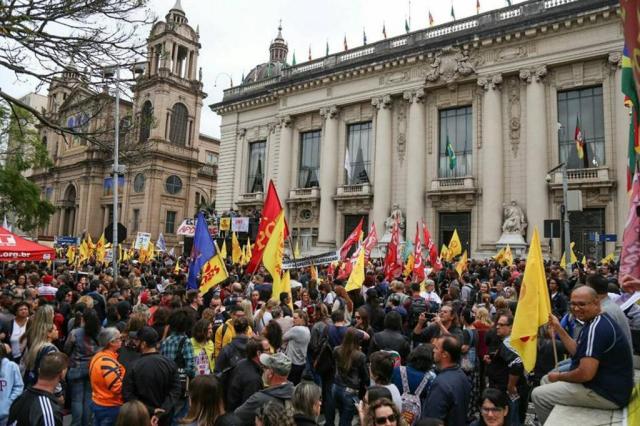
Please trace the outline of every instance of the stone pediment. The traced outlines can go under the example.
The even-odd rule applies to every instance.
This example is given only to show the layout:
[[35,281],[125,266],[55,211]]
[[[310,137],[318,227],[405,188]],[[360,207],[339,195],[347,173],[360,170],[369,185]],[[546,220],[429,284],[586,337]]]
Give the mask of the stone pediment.
[[468,49],[463,49],[456,47],[448,47],[442,49],[435,53],[433,61],[426,72],[425,78],[426,82],[434,83],[439,82],[449,84],[454,82],[460,79],[474,74],[477,63],[476,59],[472,58]]

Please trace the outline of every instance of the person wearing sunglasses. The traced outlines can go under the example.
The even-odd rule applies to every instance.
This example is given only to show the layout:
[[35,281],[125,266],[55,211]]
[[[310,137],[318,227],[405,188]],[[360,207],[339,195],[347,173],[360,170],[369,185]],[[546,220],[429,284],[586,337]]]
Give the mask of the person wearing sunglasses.
[[509,426],[509,399],[506,393],[498,389],[492,388],[486,388],[482,394],[480,409],[481,418],[473,422],[470,426]]
[[390,400],[386,398],[381,398],[371,403],[366,416],[364,426],[406,426],[406,424],[400,415],[400,413],[395,404]]

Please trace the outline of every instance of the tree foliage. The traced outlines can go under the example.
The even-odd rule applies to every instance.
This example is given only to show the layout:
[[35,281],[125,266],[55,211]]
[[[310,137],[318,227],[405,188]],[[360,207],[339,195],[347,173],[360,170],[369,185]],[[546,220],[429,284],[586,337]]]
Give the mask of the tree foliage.
[[0,139],[4,146],[2,153],[3,164],[0,168],[0,214],[15,217],[14,222],[20,229],[27,232],[45,225],[55,210],[54,206],[47,200],[41,198],[40,188],[35,184],[25,177],[24,173],[31,168],[47,167],[51,165],[46,148],[40,139],[36,126],[36,120],[31,113],[19,107],[4,104],[0,104]]

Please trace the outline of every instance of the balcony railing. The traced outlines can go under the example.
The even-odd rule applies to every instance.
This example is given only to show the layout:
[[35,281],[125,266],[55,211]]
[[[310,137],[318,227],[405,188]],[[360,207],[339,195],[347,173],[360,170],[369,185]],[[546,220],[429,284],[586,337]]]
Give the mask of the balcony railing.
[[367,183],[362,184],[342,185],[337,188],[337,197],[362,196],[367,196],[372,194],[372,189],[371,185]]
[[471,189],[475,189],[475,185],[474,178],[469,176],[464,177],[460,177],[439,179],[434,179],[431,183],[431,191],[450,191]]
[[317,187],[312,187],[308,188],[296,188],[289,191],[289,199],[297,199],[320,198],[320,189]]
[[202,166],[198,171],[199,174],[205,176],[213,178],[217,178],[217,174],[218,166],[216,165],[212,165],[209,164]]
[[[609,172],[607,168],[585,168],[583,169],[573,169],[567,170],[567,175],[569,183],[605,182],[609,180]],[[554,172],[553,184],[562,184],[562,172]]]

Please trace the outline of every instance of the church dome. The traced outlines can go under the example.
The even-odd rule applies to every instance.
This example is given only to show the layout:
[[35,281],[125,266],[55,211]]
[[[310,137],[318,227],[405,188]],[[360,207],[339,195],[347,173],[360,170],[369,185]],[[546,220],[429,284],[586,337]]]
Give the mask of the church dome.
[[269,49],[270,55],[269,62],[260,64],[253,68],[243,80],[243,84],[247,83],[251,83],[281,75],[282,69],[286,66],[286,62],[288,51],[288,46],[282,35],[282,27],[280,23],[278,27],[278,32],[276,38],[272,40]]

